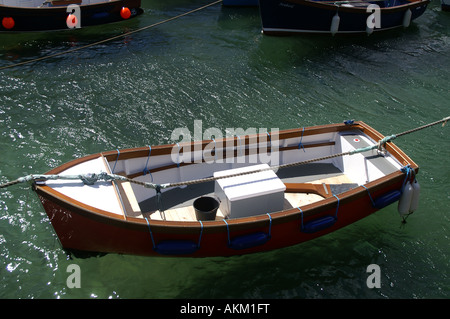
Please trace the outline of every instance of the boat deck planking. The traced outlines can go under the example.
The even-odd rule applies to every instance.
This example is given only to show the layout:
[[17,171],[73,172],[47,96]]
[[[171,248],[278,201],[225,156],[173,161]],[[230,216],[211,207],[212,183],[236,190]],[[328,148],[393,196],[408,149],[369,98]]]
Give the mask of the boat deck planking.
[[[193,198],[185,202],[166,209],[162,212],[154,209],[148,210],[144,207],[150,207],[149,202],[145,203],[140,203],[139,205],[144,212],[139,215],[135,215],[132,217],[138,217],[156,220],[179,221],[197,221],[192,203],[197,198]],[[311,193],[295,193],[285,192],[284,209],[289,209],[313,203],[323,199],[323,197],[319,195]],[[321,184],[348,185],[357,186],[344,174],[343,174],[322,178],[309,182],[311,184]],[[221,220],[225,218],[222,212],[218,209],[216,217],[216,220]],[[214,196],[213,192],[203,194],[203,196]],[[157,202],[155,198],[152,198],[147,201]],[[164,201],[164,194],[162,194],[162,201]],[[292,183],[292,179],[288,180]],[[299,183],[302,181],[299,178]]]

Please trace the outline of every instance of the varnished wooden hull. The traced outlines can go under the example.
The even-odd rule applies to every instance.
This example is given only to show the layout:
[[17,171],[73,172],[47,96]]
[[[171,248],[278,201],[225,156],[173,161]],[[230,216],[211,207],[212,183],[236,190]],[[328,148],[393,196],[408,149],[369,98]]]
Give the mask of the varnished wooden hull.
[[[121,216],[89,206],[62,194],[47,185],[36,183],[34,188],[64,249],[97,252],[132,254],[150,256],[181,256],[194,257],[227,256],[267,251],[298,244],[333,232],[368,216],[381,208],[374,206],[374,201],[386,195],[400,190],[405,179],[405,174],[399,170],[383,177],[335,196],[329,197],[314,203],[268,214],[262,211],[259,215],[235,219],[206,221],[170,221]],[[323,131],[329,132],[347,130],[347,125],[337,124],[280,132],[280,139],[289,136],[306,136]],[[47,174],[58,174],[68,168],[83,162],[103,156],[113,162],[118,155],[115,150],[75,160],[52,170]],[[417,172],[419,167],[392,143],[388,142],[385,148],[403,165],[409,165]],[[372,138],[378,140],[384,137],[361,121],[352,127],[360,129]],[[145,155],[148,149],[143,148],[119,151],[122,159]],[[175,145],[152,146],[152,156],[169,153]],[[323,225],[312,231],[304,226],[319,221],[323,221]]]

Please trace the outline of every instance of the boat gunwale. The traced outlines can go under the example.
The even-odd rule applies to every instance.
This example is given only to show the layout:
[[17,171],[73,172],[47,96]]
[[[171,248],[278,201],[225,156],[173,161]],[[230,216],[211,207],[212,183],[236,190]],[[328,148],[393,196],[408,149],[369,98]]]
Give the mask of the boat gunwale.
[[[28,7],[16,6],[4,5],[0,4],[0,8],[7,8],[16,10],[20,11],[25,10],[57,10],[66,11],[67,7],[71,4],[64,5],[60,5],[49,7]],[[111,0],[109,1],[104,1],[96,3],[91,4],[84,4],[78,5],[80,8],[87,7],[103,6],[111,4],[114,4],[122,2],[131,2],[140,1],[138,0]]]
[[[103,156],[107,162],[118,160],[118,156],[122,160],[145,157],[149,156],[149,146],[145,147],[140,147],[121,149],[119,151],[115,150],[105,151],[88,155],[74,159],[58,166],[45,173],[50,175],[59,174],[63,171],[82,163]],[[278,131],[282,133],[282,137],[278,134],[280,140],[283,139],[297,138],[321,134],[337,132],[349,130],[349,128],[358,129],[365,133],[365,129],[370,127],[359,121],[351,125],[343,124],[333,124],[313,126],[302,128],[290,129]],[[255,136],[260,137],[267,137],[267,134],[257,134],[247,135],[241,139],[235,136],[215,140],[218,143],[224,142],[227,147],[235,147],[240,146],[239,141],[241,141],[243,145],[247,145],[249,140]],[[171,154],[173,148],[179,145],[175,144],[168,144],[151,146],[151,157],[162,155],[167,155]],[[180,154],[183,153],[183,147],[190,146],[195,151],[197,150],[196,145],[201,145],[203,151],[206,146],[215,141],[212,140],[203,140],[201,141],[195,141],[179,144],[180,148]],[[229,140],[234,140],[233,146],[226,144]],[[382,135],[378,133],[377,139]],[[256,143],[261,143],[258,138]]]
[[[196,164],[200,164],[209,163],[203,157],[201,162],[197,161],[191,162],[182,162],[178,164],[171,164],[150,169],[148,169],[144,174],[144,171],[140,171],[136,173],[125,175],[128,178],[132,179],[141,176],[145,175],[147,173],[154,173],[162,171],[179,167],[183,167]],[[335,145],[335,142],[319,142],[321,143],[301,144],[304,149],[315,147],[322,147],[331,146]],[[255,154],[250,153],[250,149],[246,148],[241,155],[240,151],[236,150],[233,151],[233,156],[230,157],[224,156],[223,159],[224,160],[228,158],[236,158],[242,155],[246,156],[250,156]],[[298,145],[294,146],[290,146],[284,147],[282,149],[278,148],[277,149],[278,152],[281,152],[298,149]],[[272,151],[272,147],[267,147],[266,152],[268,153]],[[215,156],[215,152],[211,152],[211,156]],[[260,154],[259,149],[257,154]]]
[[[120,215],[105,211],[80,202],[53,189],[49,186],[34,183],[33,188],[38,194],[58,204],[89,218],[108,224],[113,224],[120,227],[135,228],[142,230],[150,225],[157,231],[163,233],[198,233],[200,227],[204,227],[207,232],[220,232],[227,225],[222,221],[205,221],[201,223],[197,221],[170,221],[139,218]],[[296,208],[270,213],[273,225],[284,223],[292,220],[299,219],[300,214],[307,217],[319,214],[325,210],[336,206],[338,200],[343,204],[356,199],[368,196],[367,192],[374,193],[391,184],[400,182],[404,177],[404,173],[399,170],[375,180],[347,191],[340,194],[338,199],[334,197],[327,198],[301,207],[301,211]],[[309,127],[322,133],[324,129],[331,132],[359,129],[374,140],[381,140],[385,136],[363,122],[358,121],[351,125],[339,124],[333,124]],[[228,224],[235,230],[244,229],[251,225],[257,227],[266,225],[269,218],[266,214],[226,220]],[[403,165],[409,165],[418,173],[418,166],[400,149],[392,142],[388,142],[385,146],[387,151]],[[46,174],[56,174],[68,168],[92,159],[105,155],[105,153],[97,153],[73,160],[51,170]],[[291,138],[296,136],[302,129],[280,130]],[[163,151],[172,148],[175,144],[161,145],[159,149]],[[127,149],[128,155],[133,149],[135,154],[145,149],[148,154],[148,148]],[[304,133],[310,135],[312,131],[305,128]],[[106,155],[116,155],[113,150]],[[152,147],[152,156],[154,156],[153,149]]]
[[[333,124],[313,126],[301,128],[282,130],[278,132],[278,139],[283,140],[293,138],[299,138],[314,135],[330,133],[348,130],[350,126],[342,123],[343,124]],[[180,147],[180,154],[183,154],[183,147],[190,146],[193,151],[204,150],[206,146],[214,142],[214,140],[203,140],[201,141],[194,141],[185,143],[160,145],[152,146],[151,151],[151,156],[171,154],[172,150],[175,146]],[[149,147],[139,147],[120,150],[120,155],[113,150],[100,153],[109,161],[115,161],[119,155],[121,160],[148,156],[149,151]],[[216,143],[222,143],[226,147],[238,147],[242,145],[248,145],[251,139],[257,138],[257,143],[261,143],[260,139],[264,138],[267,143],[267,133],[260,133],[258,134],[245,135],[245,137],[241,138],[237,136],[223,138],[215,140]],[[355,130],[358,129],[363,130],[362,126],[357,125],[361,122],[356,122],[352,126]],[[233,145],[227,143],[233,139]],[[268,132],[269,136],[271,136],[272,132]],[[200,144],[202,148],[198,148]]]
[[[367,7],[358,7],[338,6],[334,3],[321,3],[321,1],[307,0],[284,0],[285,2],[299,5],[303,5],[334,11],[338,8],[338,11],[351,12],[358,13],[367,13]],[[414,8],[425,4],[429,4],[431,0],[405,0],[409,2],[404,4],[392,7],[384,7],[380,8],[380,11],[386,13],[393,13],[399,11],[403,11],[409,8]],[[368,4],[371,0],[367,0]],[[339,0],[335,1],[339,3]]]

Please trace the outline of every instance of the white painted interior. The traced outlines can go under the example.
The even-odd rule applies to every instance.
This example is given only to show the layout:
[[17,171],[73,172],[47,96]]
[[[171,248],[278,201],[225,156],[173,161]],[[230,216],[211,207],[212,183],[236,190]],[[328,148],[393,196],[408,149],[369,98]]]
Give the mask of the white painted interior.
[[[281,147],[292,146],[297,146],[296,149],[277,154],[276,160],[272,157],[270,165],[293,163],[348,151],[355,149],[343,137],[341,133],[329,133],[286,140],[273,142]],[[210,163],[201,163],[177,167],[136,177],[137,181],[150,182],[160,184],[200,179],[222,174],[216,172],[263,164],[266,164],[263,157],[255,157],[244,156],[245,163],[237,163],[238,159],[220,160]],[[101,157],[96,159],[85,162],[67,170],[62,174],[74,174],[97,173],[114,169],[114,173],[124,172],[130,174],[141,172],[146,168],[151,169],[199,159],[199,153],[195,152],[193,156],[186,153],[181,160],[177,155],[177,149],[173,155],[147,156],[139,158],[123,160],[111,161],[108,169]],[[94,207],[117,214],[122,214],[121,203],[112,184],[106,182],[98,183],[94,186],[86,186],[80,181],[48,181],[47,184],[63,194]],[[377,167],[367,160],[367,156],[377,155],[376,150],[368,152],[325,160],[321,162],[332,164],[344,173],[348,181],[361,185],[381,177],[385,174]],[[248,198],[261,198],[268,196],[267,189],[259,189],[253,184],[249,184],[250,189],[241,188],[235,193],[227,195],[229,199]],[[134,192],[133,201],[142,202],[157,195],[155,190],[134,184],[127,185],[128,192]],[[302,149],[300,142],[304,145],[315,143],[334,141],[335,145]],[[400,169],[401,165],[389,154],[380,160],[394,165],[394,169]],[[360,132],[357,137],[374,146],[376,143]],[[268,185],[277,190],[272,189],[273,193],[283,193],[277,185]],[[256,177],[245,176],[238,180],[248,181]],[[217,184],[225,185],[227,180],[223,180]],[[271,174],[276,175],[271,171],[263,174]],[[254,200],[252,205],[258,205]],[[163,194],[168,190],[162,189]]]

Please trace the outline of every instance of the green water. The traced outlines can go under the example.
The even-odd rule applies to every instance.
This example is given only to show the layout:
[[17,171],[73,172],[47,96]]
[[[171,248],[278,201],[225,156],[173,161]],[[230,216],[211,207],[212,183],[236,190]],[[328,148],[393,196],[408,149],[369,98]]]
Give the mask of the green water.
[[[258,8],[226,8],[216,5],[177,20],[114,41],[50,59],[0,71],[0,183],[33,173],[41,173],[77,157],[106,150],[166,143],[172,143],[171,132],[178,127],[193,129],[194,120],[202,120],[203,129],[214,127],[224,132],[228,128],[289,128],[340,122],[348,119],[363,120],[387,136],[450,116],[450,14],[441,12],[438,0],[433,0],[426,12],[407,29],[360,38],[300,37],[270,37],[262,35]],[[238,257],[197,259],[155,258],[111,254],[88,258],[71,257],[62,250],[45,213],[33,192],[24,184],[0,190],[0,298],[364,298],[450,298],[449,258],[450,254],[449,127],[437,126],[397,139],[396,143],[420,165],[418,179],[422,188],[420,207],[403,226],[394,204],[340,231],[304,244],[271,252]],[[0,34],[0,67],[59,52],[152,24],[199,7],[208,2],[203,0],[143,0],[144,15],[122,23],[64,32],[28,34]],[[380,266],[381,288],[368,288],[366,267],[372,263]],[[69,264],[79,265],[81,272],[81,288],[68,288]]]

